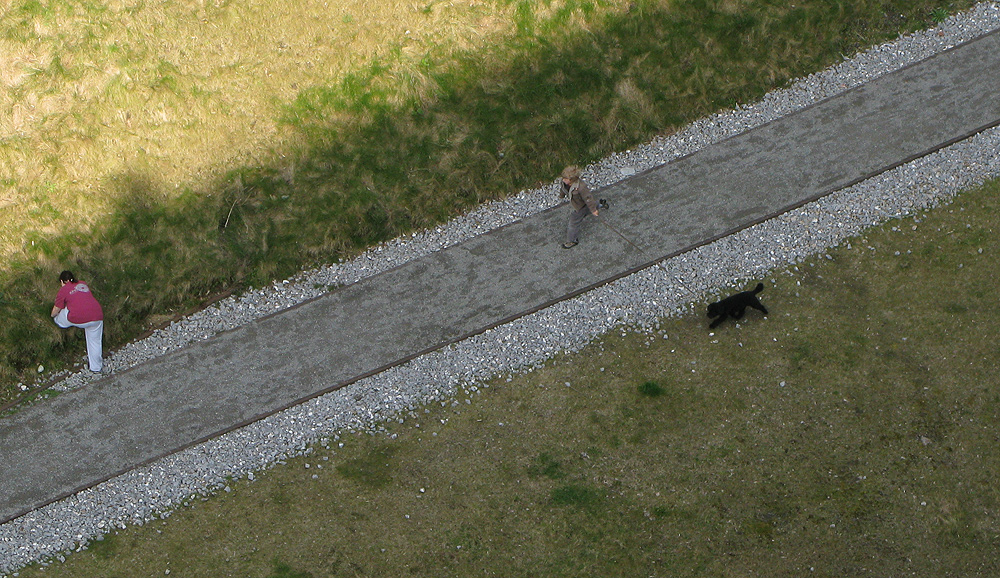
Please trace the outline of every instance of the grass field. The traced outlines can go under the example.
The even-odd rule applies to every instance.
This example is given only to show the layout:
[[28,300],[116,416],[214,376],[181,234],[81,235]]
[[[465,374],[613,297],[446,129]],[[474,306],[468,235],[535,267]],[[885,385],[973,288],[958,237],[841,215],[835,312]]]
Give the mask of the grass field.
[[511,381],[498,380],[468,395],[472,404],[427,407],[417,418],[388,428],[394,436],[351,435],[288,463],[208,499],[196,499],[165,520],[115,532],[64,562],[20,572],[21,578],[161,576],[303,578],[362,576],[770,576],[986,577],[1000,575],[1000,493],[994,479],[1000,465],[1000,393],[996,389],[1000,312],[994,305],[1000,246],[995,230],[1000,201],[1000,181],[924,214],[888,223],[833,251],[770,276],[761,297],[772,313],[766,318],[752,311],[741,325],[727,324],[710,333],[702,313],[664,320],[657,334],[615,332],[585,349]]
[[898,34],[926,26],[972,4],[967,0],[804,0],[793,4],[776,0],[583,0],[396,3],[324,2],[132,1],[10,0],[0,7],[0,107],[12,113],[0,119],[0,314],[6,321],[0,331],[0,401],[11,400],[17,379],[27,379],[39,364],[58,370],[80,360],[83,343],[77,334],[55,329],[47,318],[59,271],[67,267],[92,284],[106,311],[106,346],[118,345],[224,291],[265,284],[311,266],[346,257],[376,242],[442,221],[479,203],[553,178],[565,163],[585,163],[672,130],[713,111],[754,100],[767,91]]

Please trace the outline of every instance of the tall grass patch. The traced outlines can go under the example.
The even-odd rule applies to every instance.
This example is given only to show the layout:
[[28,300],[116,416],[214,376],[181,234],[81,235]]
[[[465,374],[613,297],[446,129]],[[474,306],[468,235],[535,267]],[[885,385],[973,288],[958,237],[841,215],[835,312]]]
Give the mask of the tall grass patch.
[[674,129],[701,116],[760,95],[868,45],[932,22],[932,8],[959,9],[969,2],[799,2],[693,0],[672,3],[652,1],[506,2],[414,5],[343,3],[335,11],[318,1],[286,6],[213,2],[186,4],[29,2],[20,1],[0,18],[0,39],[9,50],[2,53],[0,103],[14,112],[0,128],[0,250],[5,255],[0,311],[11,324],[0,337],[12,353],[0,363],[4,400],[12,397],[11,385],[41,364],[54,368],[78,362],[76,337],[51,330],[47,315],[58,271],[68,267],[89,280],[108,311],[106,345],[115,346],[221,292],[265,284],[311,266],[354,255],[371,244],[443,221],[482,202],[549,180],[566,163],[584,163]]

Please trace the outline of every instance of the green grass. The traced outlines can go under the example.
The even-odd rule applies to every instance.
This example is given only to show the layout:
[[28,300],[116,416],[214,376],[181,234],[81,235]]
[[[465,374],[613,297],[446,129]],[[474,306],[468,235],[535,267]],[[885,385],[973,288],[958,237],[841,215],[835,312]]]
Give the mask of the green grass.
[[657,397],[663,395],[665,391],[656,381],[646,381],[637,388],[640,394],[651,397]]
[[107,313],[105,345],[114,347],[224,291],[263,285],[308,267],[350,256],[376,242],[440,222],[483,202],[551,179],[566,164],[590,161],[673,130],[706,114],[760,97],[767,91],[898,34],[923,27],[972,2],[932,0],[807,0],[793,4],[771,0],[496,2],[466,5],[344,4],[342,15],[310,2],[261,8],[236,3],[100,5],[54,0],[15,3],[0,19],[0,47],[13,56],[0,70],[2,104],[15,110],[0,131],[0,246],[6,259],[0,273],[0,313],[8,321],[0,331],[0,402],[12,399],[15,380],[28,378],[39,363],[57,370],[81,359],[81,336],[55,329],[47,318],[59,271],[68,268],[92,284]]
[[701,305],[692,315],[662,320],[659,333],[618,332],[528,374],[461,394],[474,402],[453,407],[434,403],[405,424],[389,423],[390,436],[357,434],[303,456],[174,513],[169,519],[115,532],[63,563],[21,571],[21,578],[141,576],[243,576],[693,576],[995,576],[1000,574],[1000,494],[994,480],[1000,464],[1000,396],[995,387],[1000,310],[994,306],[1000,242],[995,232],[1000,182],[994,182],[937,209],[873,229],[850,244],[770,276],[761,297],[771,312],[709,331]]

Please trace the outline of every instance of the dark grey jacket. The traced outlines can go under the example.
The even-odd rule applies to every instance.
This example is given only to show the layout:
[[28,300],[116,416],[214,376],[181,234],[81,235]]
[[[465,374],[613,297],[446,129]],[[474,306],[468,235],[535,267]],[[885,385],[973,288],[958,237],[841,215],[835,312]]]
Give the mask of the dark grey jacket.
[[560,197],[563,198],[569,196],[571,204],[574,210],[579,210],[586,206],[592,213],[598,210],[597,202],[585,182],[581,179],[568,186],[563,182],[560,181]]

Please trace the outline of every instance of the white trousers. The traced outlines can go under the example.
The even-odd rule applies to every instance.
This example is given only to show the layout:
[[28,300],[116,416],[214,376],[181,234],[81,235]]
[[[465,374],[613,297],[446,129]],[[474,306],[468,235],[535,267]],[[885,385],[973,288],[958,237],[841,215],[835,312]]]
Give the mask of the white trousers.
[[85,333],[89,365],[89,369],[94,372],[100,372],[103,367],[102,349],[103,331],[103,320],[89,322],[81,324],[72,323],[68,319],[69,312],[67,308],[63,308],[54,318],[55,323],[62,328],[77,327],[83,329]]

